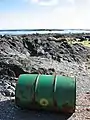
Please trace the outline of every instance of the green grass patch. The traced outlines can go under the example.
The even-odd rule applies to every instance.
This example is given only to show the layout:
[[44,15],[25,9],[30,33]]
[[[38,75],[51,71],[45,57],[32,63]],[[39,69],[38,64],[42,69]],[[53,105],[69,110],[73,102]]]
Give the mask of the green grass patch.
[[84,45],[85,46],[90,47],[90,41],[84,41],[80,42],[76,41],[70,41],[67,43],[72,44],[79,43]]

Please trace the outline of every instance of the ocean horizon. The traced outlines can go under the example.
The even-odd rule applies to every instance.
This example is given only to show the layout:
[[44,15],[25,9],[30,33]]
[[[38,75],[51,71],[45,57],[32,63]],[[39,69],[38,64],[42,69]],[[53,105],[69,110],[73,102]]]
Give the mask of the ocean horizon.
[[90,33],[90,29],[10,29],[12,30],[8,29],[6,30],[0,30],[0,35],[9,34],[15,35],[24,34],[36,34],[37,33],[42,34],[55,33],[65,34],[72,33]]

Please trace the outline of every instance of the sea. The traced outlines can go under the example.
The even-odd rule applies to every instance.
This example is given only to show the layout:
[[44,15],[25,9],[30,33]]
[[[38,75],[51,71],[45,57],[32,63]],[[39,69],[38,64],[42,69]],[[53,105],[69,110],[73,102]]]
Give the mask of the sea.
[[19,29],[21,30],[0,30],[0,35],[11,34],[11,35],[15,35],[28,34],[36,34],[37,33],[42,34],[55,33],[65,34],[72,33],[70,34],[75,33],[90,33],[90,30],[80,29],[62,29],[58,30],[60,29],[56,30],[50,30],[52,29],[48,30],[43,30],[37,29],[39,30],[35,29],[34,30],[32,29],[25,30]]

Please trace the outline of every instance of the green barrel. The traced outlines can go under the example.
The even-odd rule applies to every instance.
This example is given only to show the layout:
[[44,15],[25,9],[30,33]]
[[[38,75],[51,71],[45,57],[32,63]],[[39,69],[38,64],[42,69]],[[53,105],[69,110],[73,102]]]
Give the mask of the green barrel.
[[16,85],[15,94],[15,101],[16,105],[22,107],[22,108],[37,109],[51,110],[60,112],[58,111],[69,113],[73,113],[75,111],[76,97],[76,80],[74,78],[62,76],[56,75],[57,76],[52,75],[48,75],[32,74],[24,74],[20,75]]
[[52,107],[54,103],[53,102],[53,89],[54,79],[55,77],[51,75],[40,75],[40,76],[37,81],[35,89],[35,99],[38,104],[40,104],[40,106],[44,109],[51,109],[51,107]]
[[15,101],[17,105],[23,108],[24,107],[28,108],[30,104],[31,104],[33,99],[34,99],[34,90],[35,84],[34,86],[36,79],[37,81],[38,74],[22,74],[24,75],[20,75],[18,81],[16,85],[15,94]]
[[60,76],[56,76],[56,79],[54,89],[54,97],[57,104],[58,110],[65,112],[73,113],[75,109],[76,97],[76,83],[75,79],[69,78],[71,77]]

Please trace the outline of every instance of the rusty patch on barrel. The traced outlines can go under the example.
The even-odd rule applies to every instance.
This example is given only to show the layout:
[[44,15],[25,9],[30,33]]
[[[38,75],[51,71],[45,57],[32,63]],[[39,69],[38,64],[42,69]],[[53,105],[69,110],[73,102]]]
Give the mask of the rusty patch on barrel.
[[67,103],[63,105],[62,106],[62,111],[68,113],[73,113],[75,110],[73,106],[71,106]]

